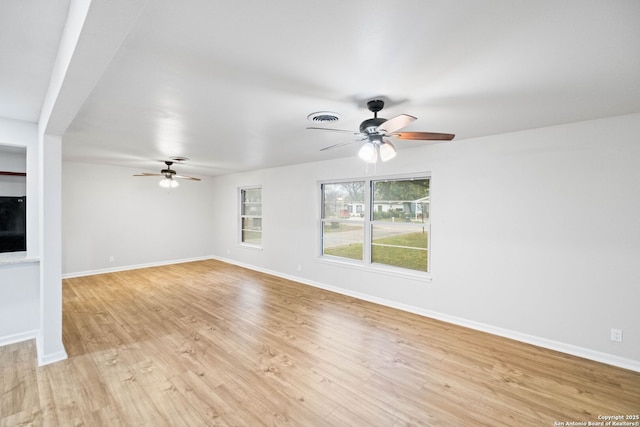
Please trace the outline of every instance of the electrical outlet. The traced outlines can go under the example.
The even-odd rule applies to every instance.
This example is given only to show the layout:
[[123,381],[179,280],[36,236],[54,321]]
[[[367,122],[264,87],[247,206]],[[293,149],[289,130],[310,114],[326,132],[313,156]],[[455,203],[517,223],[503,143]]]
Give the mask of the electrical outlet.
[[623,333],[621,329],[617,329],[613,328],[611,330],[611,340],[617,342],[622,342],[623,340]]
[[109,258],[109,262],[112,263],[116,260],[115,259],[114,256],[110,256]]
[[297,267],[297,269],[299,272],[302,271],[302,267],[301,264],[298,264]]

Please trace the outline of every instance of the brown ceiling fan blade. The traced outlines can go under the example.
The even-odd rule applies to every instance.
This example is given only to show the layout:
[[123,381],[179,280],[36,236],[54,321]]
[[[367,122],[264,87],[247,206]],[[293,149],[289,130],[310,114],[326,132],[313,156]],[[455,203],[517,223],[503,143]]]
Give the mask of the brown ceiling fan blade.
[[406,114],[402,114],[385,121],[377,127],[377,131],[381,133],[392,133],[407,126],[418,118]]
[[26,173],[22,172],[1,171],[0,171],[0,175],[9,176],[26,176]]
[[360,135],[361,133],[348,130],[336,129],[330,128],[312,127],[308,127],[305,129],[318,130],[329,131],[336,132],[349,133],[355,135]]
[[164,176],[163,174],[151,173],[142,173],[138,174],[134,174],[133,176]]
[[184,179],[196,181],[201,181],[201,179],[200,178],[190,177],[188,176],[174,175],[173,178]]
[[403,140],[441,140],[445,141],[454,139],[455,135],[453,134],[443,133],[421,132],[403,132],[399,133],[395,133],[391,136]]

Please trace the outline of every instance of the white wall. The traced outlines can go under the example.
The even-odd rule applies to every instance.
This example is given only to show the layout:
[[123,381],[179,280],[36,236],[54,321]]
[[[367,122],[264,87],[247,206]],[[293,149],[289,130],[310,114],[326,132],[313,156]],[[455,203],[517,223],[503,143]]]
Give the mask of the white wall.
[[0,345],[16,342],[36,337],[39,326],[39,267],[37,261],[20,263],[0,265]]
[[[182,180],[179,187],[171,190],[161,188],[158,184],[160,177],[134,177],[140,170],[109,166],[70,162],[63,162],[62,220],[63,262],[62,270],[65,277],[83,274],[207,257],[211,255],[215,237],[213,213],[217,208],[213,203],[213,181],[205,177],[199,182]],[[159,162],[158,171],[163,166]],[[111,263],[109,257],[115,257]]]
[[[387,164],[379,164],[374,174],[383,175],[423,172],[431,172],[432,283],[349,268],[319,260],[319,180],[359,177],[368,174],[360,160],[350,158],[216,177],[212,193],[216,207],[237,203],[238,186],[259,184],[263,186],[263,251],[239,247],[237,233],[237,208],[216,209],[213,213],[215,224],[214,255],[220,258],[322,286],[339,288],[343,292],[386,303],[593,358],[640,365],[640,190],[640,114],[414,148],[408,143],[398,144],[399,155]],[[611,327],[624,330],[624,343],[610,341]]]

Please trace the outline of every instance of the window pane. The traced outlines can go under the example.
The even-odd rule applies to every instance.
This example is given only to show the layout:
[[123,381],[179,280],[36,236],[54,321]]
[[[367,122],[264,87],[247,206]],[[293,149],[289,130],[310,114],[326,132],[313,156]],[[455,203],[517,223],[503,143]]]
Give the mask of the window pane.
[[247,203],[245,202],[242,207],[242,215],[255,216],[261,216],[262,214],[262,203],[260,202]]
[[359,260],[363,260],[363,247],[364,229],[362,221],[327,221],[323,223],[323,254]]
[[343,219],[354,218],[362,218],[366,210],[364,204],[365,186],[363,181],[342,183],[328,184],[322,184],[323,198],[323,206],[322,217],[326,219],[331,218],[339,218]]
[[260,246],[261,244],[261,237],[262,233],[261,231],[245,230],[243,228],[242,233],[242,242],[254,245]]
[[250,188],[252,189],[247,189],[243,190],[244,197],[243,198],[243,202],[261,202],[262,200],[262,189],[260,188]]
[[428,220],[429,204],[429,179],[418,179],[414,180],[376,181],[373,184],[373,220],[378,221],[392,221],[423,222]]
[[421,271],[427,271],[428,253],[428,230],[427,226],[405,225],[395,223],[389,224],[376,222],[373,227],[372,232],[372,246],[371,261],[373,262]]
[[242,218],[242,228],[243,230],[247,230],[262,231],[262,218]]
[[262,227],[262,218],[242,218],[242,242],[258,245],[262,244],[261,243]]

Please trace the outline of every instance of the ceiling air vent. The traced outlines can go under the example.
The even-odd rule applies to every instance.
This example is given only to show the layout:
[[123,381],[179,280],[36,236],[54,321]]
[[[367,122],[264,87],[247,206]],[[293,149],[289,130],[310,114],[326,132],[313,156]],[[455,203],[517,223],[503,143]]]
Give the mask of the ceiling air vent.
[[327,111],[319,111],[310,114],[307,116],[308,120],[314,122],[318,123],[337,122],[340,116],[338,113]]
[[170,157],[170,160],[177,162],[184,162],[189,160],[189,158],[188,157],[178,156],[173,156],[175,157]]

